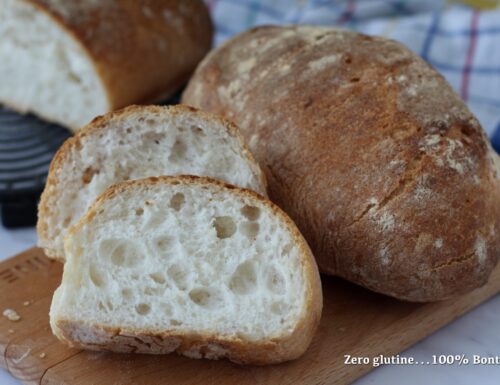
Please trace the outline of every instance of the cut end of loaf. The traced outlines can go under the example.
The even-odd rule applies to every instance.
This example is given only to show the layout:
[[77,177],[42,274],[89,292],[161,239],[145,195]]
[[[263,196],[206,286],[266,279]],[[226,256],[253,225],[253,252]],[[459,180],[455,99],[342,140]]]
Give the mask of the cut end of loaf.
[[188,174],[214,177],[238,186],[251,189],[261,194],[266,194],[265,180],[259,167],[247,149],[234,125],[211,114],[207,114],[187,106],[162,107],[158,106],[132,106],[96,119],[63,145],[52,162],[46,187],[40,202],[38,226],[39,245],[44,248],[49,256],[64,260],[63,239],[68,228],[79,220],[99,194],[113,184],[132,179],[138,179],[150,176]]
[[87,123],[94,117],[111,110],[105,90],[90,58],[81,44],[50,15],[28,1],[10,0],[0,0],[0,77],[2,84],[0,91],[0,102],[22,112],[33,112],[47,120],[59,123],[64,126],[75,130]]
[[55,294],[51,310],[51,323],[54,333],[62,340],[71,345],[85,348],[147,353],[163,353],[174,351],[197,358],[228,358],[236,362],[264,364],[284,361],[295,358],[305,351],[318,324],[321,311],[321,292],[317,268],[310,250],[291,220],[270,202],[248,190],[241,190],[210,179],[185,176],[157,178],[128,182],[112,187],[103,194],[88,213],[67,235],[65,245],[67,259],[62,284]]

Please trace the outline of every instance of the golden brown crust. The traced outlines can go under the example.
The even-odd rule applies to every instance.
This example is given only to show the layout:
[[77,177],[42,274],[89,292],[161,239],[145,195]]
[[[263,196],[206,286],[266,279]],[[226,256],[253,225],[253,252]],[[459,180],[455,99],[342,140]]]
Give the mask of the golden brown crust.
[[485,134],[475,118],[441,75],[399,43],[346,31],[311,27],[261,27],[237,36],[210,54],[200,65],[183,96],[183,102],[227,116],[239,125],[254,154],[267,174],[270,196],[294,219],[311,246],[322,271],[341,276],[376,291],[410,301],[439,300],[471,290],[486,282],[500,255],[500,185],[495,176]]
[[[66,237],[70,237],[92,221],[106,202],[116,196],[137,187],[147,187],[160,184],[167,186],[171,185],[204,186],[216,191],[231,190],[231,193],[243,198],[249,198],[268,208],[282,221],[293,236],[294,244],[298,246],[301,257],[301,264],[304,269],[304,279],[307,284],[306,305],[294,330],[290,333],[286,333],[265,341],[250,341],[235,337],[170,331],[160,331],[110,328],[95,324],[89,325],[79,322],[56,318],[53,329],[58,338],[70,346],[88,349],[159,354],[174,351],[195,358],[226,358],[238,363],[260,365],[277,363],[297,358],[306,351],[319,324],[322,308],[322,292],[320,278],[314,257],[307,244],[293,221],[277,206],[252,190],[242,189],[215,179],[188,175],[170,177],[165,176],[129,181],[111,186],[99,197],[81,220],[69,230]],[[82,343],[78,336],[83,334],[95,336],[96,343]]]
[[91,1],[25,0],[47,14],[74,38],[90,58],[106,90],[111,110],[135,103],[153,101],[170,95],[186,82],[198,63],[210,48],[213,30],[208,11],[202,0],[181,1],[177,0],[113,0]]
[[267,182],[258,164],[247,147],[244,140],[235,124],[219,116],[199,110],[193,107],[184,105],[166,106],[139,106],[133,105],[128,107],[97,117],[73,136],[66,140],[55,155],[50,165],[47,181],[38,206],[38,211],[37,232],[40,244],[44,249],[45,254],[49,257],[64,262],[64,256],[58,255],[57,251],[48,246],[51,242],[49,233],[48,222],[51,216],[55,215],[53,204],[58,201],[60,183],[59,172],[62,168],[62,165],[70,158],[72,153],[78,150],[81,146],[81,141],[84,137],[97,134],[101,130],[106,129],[108,124],[116,120],[125,120],[139,113],[146,114],[160,114],[167,113],[173,116],[188,113],[194,113],[202,119],[208,121],[220,123],[227,131],[230,136],[235,138],[240,142],[242,149],[242,155],[246,158],[253,173],[257,178],[262,189],[266,192]]

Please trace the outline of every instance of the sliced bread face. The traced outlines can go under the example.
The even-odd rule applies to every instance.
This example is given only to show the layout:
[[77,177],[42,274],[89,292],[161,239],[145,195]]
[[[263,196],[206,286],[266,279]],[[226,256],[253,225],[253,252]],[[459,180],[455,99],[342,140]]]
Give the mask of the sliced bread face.
[[262,364],[276,363],[296,358],[306,350],[318,325],[322,306],[322,296],[318,270],[308,246],[292,221],[274,204],[251,191],[237,188],[212,179],[189,176],[152,178],[127,182],[113,186],[100,197],[85,216],[69,232],[65,240],[66,261],[62,282],[54,296],[50,313],[50,321],[54,335],[71,346],[87,349],[145,353],[166,353],[175,351],[193,358],[226,358],[239,363]]
[[98,118],[65,143],[52,161],[46,186],[41,198],[37,228],[40,243],[49,257],[64,261],[63,238],[68,228],[79,220],[97,197],[107,188],[113,184],[132,179],[138,179],[151,176],[188,174],[213,177],[238,186],[251,189],[261,194],[266,194],[265,183],[261,170],[245,146],[237,128],[229,122],[210,114],[204,113],[193,108],[179,105],[172,107],[148,106],[133,106]]

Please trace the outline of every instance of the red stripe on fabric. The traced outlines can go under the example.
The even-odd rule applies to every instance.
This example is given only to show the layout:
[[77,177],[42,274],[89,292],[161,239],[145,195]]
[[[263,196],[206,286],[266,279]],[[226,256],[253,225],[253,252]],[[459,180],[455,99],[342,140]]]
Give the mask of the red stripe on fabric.
[[356,6],[355,0],[349,0],[347,4],[346,9],[342,14],[337,21],[338,22],[336,23],[341,25],[346,23],[351,20],[352,17],[354,13]]
[[479,11],[474,11],[472,15],[470,29],[470,35],[469,44],[467,52],[466,59],[462,75],[461,92],[461,96],[466,102],[469,96],[469,92],[470,76],[477,44],[478,32],[478,28],[480,13]]
[[214,12],[216,5],[218,1],[219,0],[206,0],[205,2],[209,9],[209,10],[211,13]]

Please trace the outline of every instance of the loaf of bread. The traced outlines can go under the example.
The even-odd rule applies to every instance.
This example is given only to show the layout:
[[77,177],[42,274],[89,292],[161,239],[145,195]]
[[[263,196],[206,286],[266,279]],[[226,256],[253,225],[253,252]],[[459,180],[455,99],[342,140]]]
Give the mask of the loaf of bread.
[[316,264],[307,244],[294,224],[279,208],[258,194],[210,179],[191,176],[154,178],[125,182],[111,187],[98,199],[87,213],[68,233],[65,240],[66,261],[61,286],[56,290],[50,312],[50,321],[54,335],[71,346],[86,349],[159,354],[176,351],[189,357],[216,359],[226,357],[235,362],[249,364],[272,364],[296,358],[306,350],[319,323],[322,305],[321,285]]
[[78,129],[96,116],[124,106],[156,100],[170,95],[182,85],[211,46],[212,27],[208,12],[202,0],[96,0],[86,1],[38,0],[0,0],[0,103],[22,112],[33,112],[47,120],[59,123],[74,130]]
[[214,177],[236,185],[254,190],[266,196],[265,180],[259,167],[245,146],[236,126],[218,117],[184,106],[165,107],[151,106],[132,106],[96,119],[63,144],[52,161],[45,189],[40,200],[37,226],[39,246],[43,247],[47,256],[64,261],[63,239],[68,228],[79,220],[97,197],[108,187],[119,182],[151,176],[189,174]]
[[241,34],[214,51],[201,63],[183,96],[183,102],[208,110],[224,114],[239,124],[251,150],[267,174],[270,197],[293,218],[309,243],[322,271],[342,277],[376,291],[408,301],[433,301],[464,293],[480,286],[486,282],[500,255],[500,176],[493,166],[493,152],[479,123],[444,78],[415,54],[397,42],[347,31],[314,27],[262,27]]

